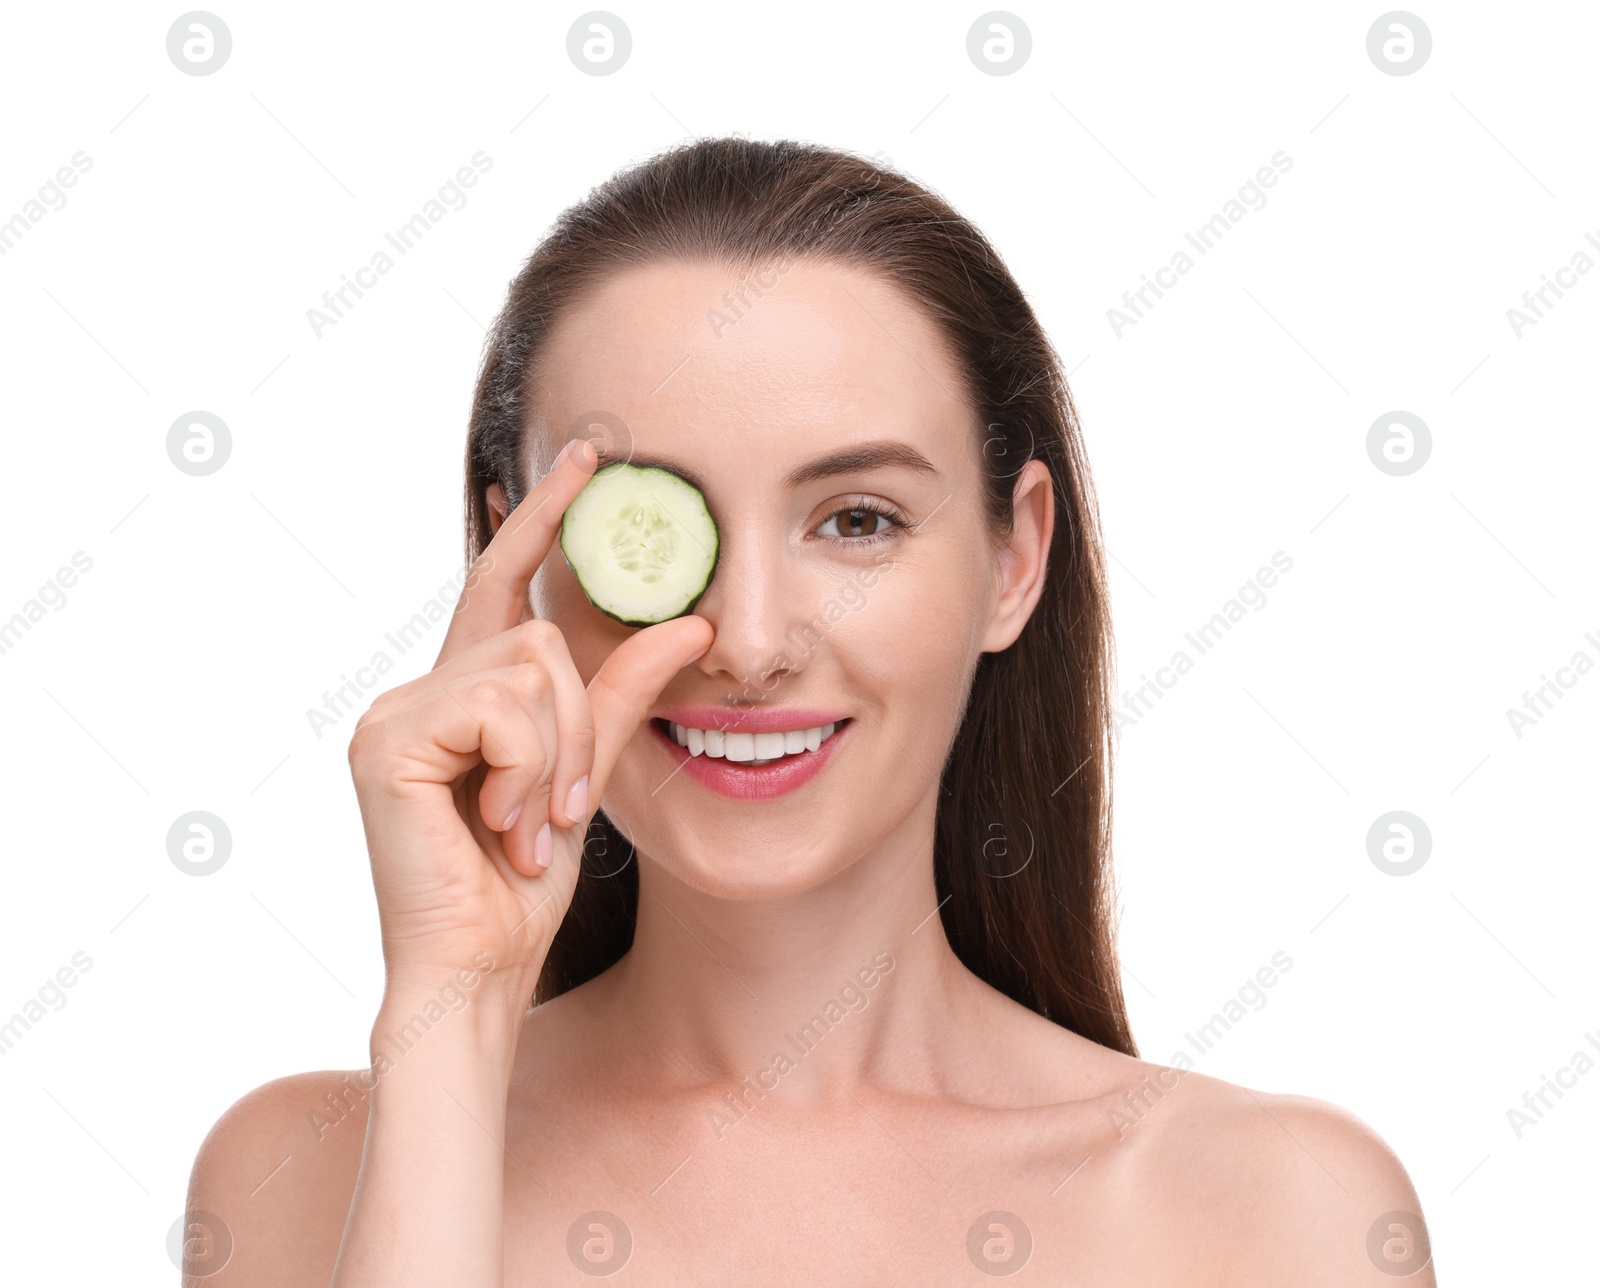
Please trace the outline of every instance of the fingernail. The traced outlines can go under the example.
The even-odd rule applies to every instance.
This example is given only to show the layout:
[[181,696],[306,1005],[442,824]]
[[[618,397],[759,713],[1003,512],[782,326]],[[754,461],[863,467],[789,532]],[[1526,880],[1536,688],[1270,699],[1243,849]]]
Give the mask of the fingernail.
[[507,817],[503,826],[502,832],[509,832],[522,811],[523,807],[523,803],[519,803],[511,812]]
[[709,646],[707,648],[701,650],[687,660],[684,665],[692,663],[705,655],[709,650]]
[[568,441],[558,454],[553,463],[552,470],[561,466],[577,444],[582,440],[574,439]]
[[584,775],[575,782],[570,790],[566,801],[565,808],[568,817],[580,821],[588,810],[588,775]]
[[541,869],[548,868],[553,858],[553,842],[550,823],[547,821],[541,828],[536,837],[534,853],[535,866]]

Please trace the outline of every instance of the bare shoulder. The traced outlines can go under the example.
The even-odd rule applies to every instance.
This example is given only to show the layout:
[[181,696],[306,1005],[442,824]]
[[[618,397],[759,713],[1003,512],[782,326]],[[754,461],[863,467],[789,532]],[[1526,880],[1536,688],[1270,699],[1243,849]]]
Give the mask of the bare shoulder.
[[1308,1288],[1359,1283],[1384,1285],[1403,1275],[1419,1288],[1431,1288],[1435,1281],[1428,1237],[1416,1191],[1401,1160],[1375,1130],[1347,1109],[1312,1097],[1261,1092],[1190,1070],[1147,1065],[1146,1069],[1163,1070],[1171,1109],[1163,1114],[1160,1101],[1128,1108],[1129,1124],[1152,1123],[1140,1164],[1148,1191],[1203,1217],[1216,1253],[1218,1278],[1242,1288],[1291,1282]]
[[214,1288],[263,1283],[325,1286],[331,1278],[361,1160],[368,1102],[368,1070],[307,1072],[276,1079],[249,1092],[223,1113],[202,1142],[192,1170],[187,1203],[186,1273]]
[[1415,1188],[1401,1160],[1370,1124],[1336,1104],[1306,1096],[1258,1091],[1184,1067],[1151,1062],[1101,1045],[1030,1014],[1014,1018],[1018,1039],[1005,1048],[1014,1069],[1034,1083],[1053,1067],[1054,1097],[1072,1130],[1061,1133],[1059,1171],[1087,1183],[1078,1201],[1105,1203],[1101,1218],[1121,1231],[1118,1256],[1123,1269],[1136,1248],[1142,1279],[1227,1284],[1231,1288],[1392,1284],[1401,1275],[1418,1288],[1436,1284],[1426,1226]]

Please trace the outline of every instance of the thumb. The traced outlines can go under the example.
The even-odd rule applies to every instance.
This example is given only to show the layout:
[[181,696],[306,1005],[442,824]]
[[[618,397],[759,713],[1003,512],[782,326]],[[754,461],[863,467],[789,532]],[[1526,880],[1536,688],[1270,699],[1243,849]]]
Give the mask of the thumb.
[[689,615],[645,628],[621,643],[606,659],[587,687],[595,734],[594,760],[590,773],[590,810],[597,810],[615,764],[665,687],[688,663],[708,650],[716,635],[707,619]]

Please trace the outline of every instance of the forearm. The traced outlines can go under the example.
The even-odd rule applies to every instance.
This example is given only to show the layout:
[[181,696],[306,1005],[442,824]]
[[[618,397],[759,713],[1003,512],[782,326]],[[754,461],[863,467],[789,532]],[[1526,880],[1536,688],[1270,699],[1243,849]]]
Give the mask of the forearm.
[[504,1139],[507,1092],[526,995],[486,989],[458,1011],[439,1007],[439,994],[410,989],[386,997],[371,1035],[372,1087],[362,1163],[331,1288],[400,1288],[446,1284],[467,1288],[502,1288]]

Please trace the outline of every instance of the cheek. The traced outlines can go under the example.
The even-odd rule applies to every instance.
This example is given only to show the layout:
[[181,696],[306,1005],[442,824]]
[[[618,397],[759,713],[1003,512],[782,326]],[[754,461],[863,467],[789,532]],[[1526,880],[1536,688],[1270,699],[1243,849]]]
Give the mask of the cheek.
[[971,651],[964,627],[905,616],[864,638],[841,640],[840,649],[849,653],[840,662],[849,677],[849,687],[859,692],[868,704],[881,705],[878,715],[886,727],[931,734],[944,728],[957,706]]
[[846,612],[829,631],[828,643],[846,679],[846,690],[881,708],[877,713],[884,722],[905,730],[916,729],[933,734],[954,718],[976,645],[977,600],[973,570],[958,564],[949,572],[933,557],[923,556],[914,564],[902,559],[872,587],[851,592],[850,600],[859,606]]

